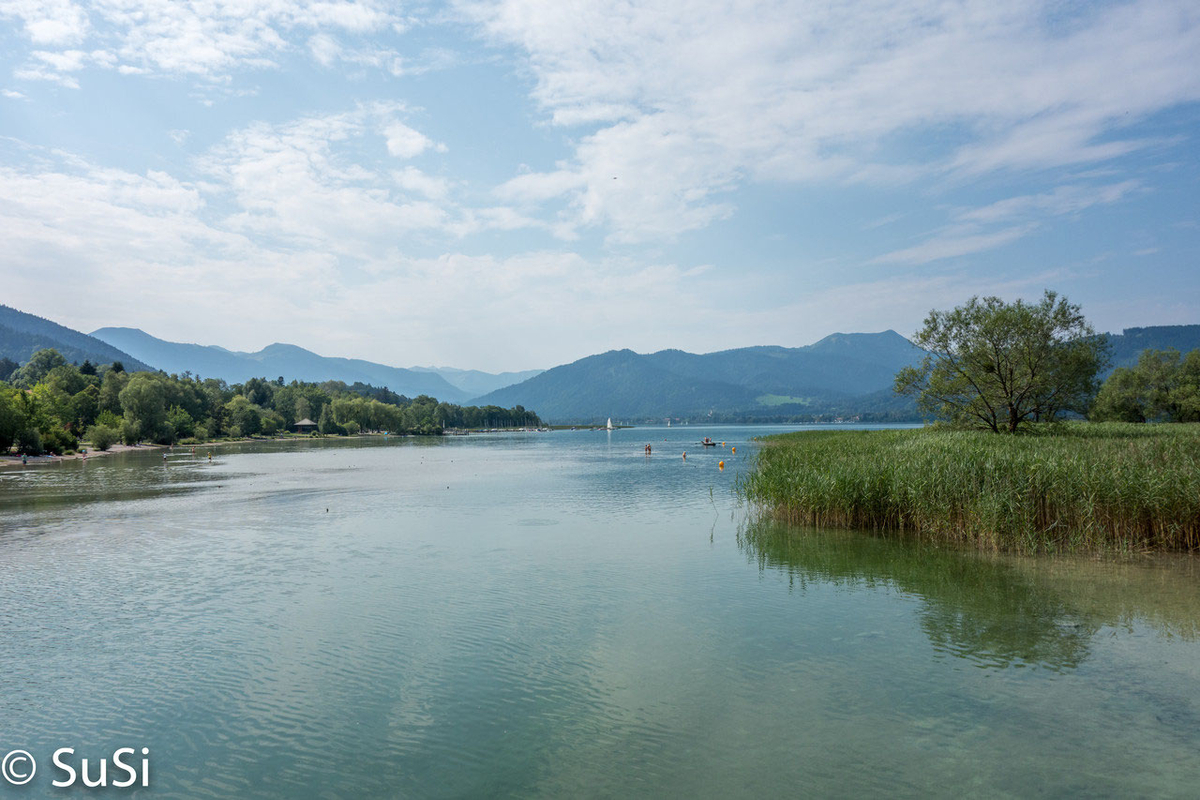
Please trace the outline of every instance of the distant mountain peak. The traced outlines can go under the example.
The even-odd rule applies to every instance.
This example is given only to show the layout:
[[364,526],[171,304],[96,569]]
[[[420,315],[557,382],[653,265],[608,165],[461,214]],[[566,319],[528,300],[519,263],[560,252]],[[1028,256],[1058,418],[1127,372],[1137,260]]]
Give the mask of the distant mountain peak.
[[0,357],[7,357],[19,362],[25,362],[37,349],[54,348],[69,361],[79,364],[88,359],[96,364],[104,364],[119,360],[128,371],[143,371],[152,369],[149,365],[127,352],[99,338],[72,329],[47,319],[0,304]]

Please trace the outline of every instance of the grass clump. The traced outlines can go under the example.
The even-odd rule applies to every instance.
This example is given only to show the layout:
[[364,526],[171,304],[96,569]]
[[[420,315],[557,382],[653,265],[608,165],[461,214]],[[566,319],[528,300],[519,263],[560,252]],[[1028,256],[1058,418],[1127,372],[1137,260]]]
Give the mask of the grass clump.
[[923,537],[968,543],[996,550],[1037,551],[1087,549],[1131,551],[1200,549],[1200,425],[1141,425],[1118,423],[1073,423],[1046,427],[1022,436],[937,428],[869,431],[810,431],[770,437],[759,452],[755,469],[739,483],[740,493],[776,518],[809,525],[912,532]]

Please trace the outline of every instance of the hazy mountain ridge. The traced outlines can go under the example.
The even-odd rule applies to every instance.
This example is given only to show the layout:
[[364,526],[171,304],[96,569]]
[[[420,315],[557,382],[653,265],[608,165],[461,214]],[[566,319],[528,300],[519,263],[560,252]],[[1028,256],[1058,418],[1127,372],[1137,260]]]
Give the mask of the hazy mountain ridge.
[[411,367],[412,371],[437,373],[448,382],[472,397],[482,395],[526,380],[539,374],[545,370],[536,369],[513,372],[490,373],[477,370],[471,370],[448,367]]
[[[322,356],[295,345],[276,342],[256,352],[236,352],[218,346],[168,342],[134,328],[108,327],[86,334],[0,304],[0,355],[23,363],[36,349],[55,347],[70,361],[123,362],[128,370],[157,370],[220,378],[234,384],[257,377],[372,384],[412,397],[424,394],[449,402],[509,407],[523,405],[550,421],[651,420],[669,417],[756,421],[869,414],[916,418],[913,401],[891,395],[892,379],[901,367],[919,361],[923,352],[895,330],[876,333],[835,333],[805,347],[757,346],[699,354],[670,349],[642,355],[627,349],[593,355],[551,369],[496,374],[445,367],[396,368],[363,360]],[[1144,348],[1200,349],[1200,325],[1127,327],[1121,334],[1108,334],[1113,367],[1133,365]]]
[[255,377],[275,378],[282,375],[286,381],[295,380],[319,382],[329,380],[343,381],[349,384],[360,382],[386,388],[410,397],[426,394],[451,403],[460,403],[470,398],[469,394],[455,387],[438,374],[391,367],[363,360],[322,356],[295,345],[280,343],[271,344],[256,352],[237,352],[216,346],[169,342],[134,328],[106,327],[93,332],[92,336],[132,352],[155,367],[169,373],[191,372],[200,376],[220,378],[230,383],[240,383]]
[[47,319],[0,304],[0,357],[7,357],[21,364],[27,361],[33,353],[40,349],[54,348],[70,362],[79,363],[88,360],[97,365],[120,361],[127,371],[149,371],[154,368],[129,353],[102,340],[71,329]]
[[[806,347],[757,346],[697,355],[676,349],[641,355],[629,350],[612,351],[548,370],[529,380],[477,398],[477,403],[534,407],[545,420],[592,421],[610,417],[633,421],[643,419],[751,416],[761,418],[831,413],[854,406],[852,398],[873,395],[890,388],[895,374],[901,367],[919,360],[923,352],[893,330],[871,334],[834,334]],[[889,413],[909,407],[903,400],[888,406]],[[879,405],[877,396],[869,404]]]
[[[878,333],[834,333],[806,347],[757,346],[700,354],[668,349],[645,355],[623,350],[592,356],[548,370],[529,380],[478,397],[474,402],[504,406],[519,404],[535,409],[546,420],[592,422],[611,417],[628,421],[659,419],[668,417],[763,421],[821,416],[848,417],[866,414],[918,418],[912,399],[896,397],[890,392],[897,370],[920,360],[924,353],[901,334],[890,330]],[[1184,351],[1200,347],[1200,325],[1131,327],[1118,334],[1109,334],[1113,366],[1133,365],[1142,349],[1172,347]]]

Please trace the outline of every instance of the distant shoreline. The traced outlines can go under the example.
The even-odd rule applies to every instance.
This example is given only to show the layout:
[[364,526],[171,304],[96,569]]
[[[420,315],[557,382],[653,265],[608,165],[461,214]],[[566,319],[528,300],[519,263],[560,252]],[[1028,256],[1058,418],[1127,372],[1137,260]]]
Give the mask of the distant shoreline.
[[[104,451],[95,450],[89,447],[87,453],[78,452],[66,455],[52,455],[28,456],[28,464],[23,464],[21,455],[0,455],[0,469],[14,467],[48,465],[67,461],[84,460],[120,453],[166,450],[198,448],[213,448],[217,446],[262,442],[301,441],[344,441],[357,439],[390,437],[399,438],[422,438],[419,434],[389,433],[360,433],[351,435],[312,436],[300,434],[292,434],[267,437],[249,437],[183,444],[168,445],[151,443],[132,445],[114,444]],[[444,433],[445,436],[490,433],[524,432],[522,428],[483,430],[477,429],[465,430],[457,434]]]

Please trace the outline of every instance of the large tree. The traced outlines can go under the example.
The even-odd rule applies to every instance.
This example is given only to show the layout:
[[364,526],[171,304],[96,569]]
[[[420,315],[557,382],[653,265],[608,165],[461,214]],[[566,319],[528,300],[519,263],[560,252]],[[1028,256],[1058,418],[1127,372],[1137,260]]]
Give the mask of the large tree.
[[120,404],[124,411],[125,422],[142,436],[154,440],[169,443],[174,440],[173,432],[166,429],[167,411],[166,399],[168,378],[150,373],[143,372],[134,374],[119,394]]
[[996,297],[972,297],[967,303],[949,311],[932,311],[912,341],[928,353],[919,366],[903,368],[895,378],[896,393],[915,395],[921,410],[957,423],[1002,432],[1017,432],[1025,422],[1052,420],[1065,411],[1085,413],[1097,389],[1097,376],[1107,363],[1107,339],[1096,334],[1077,306],[1048,290],[1040,302],[1028,303],[1021,299],[1009,304]]

